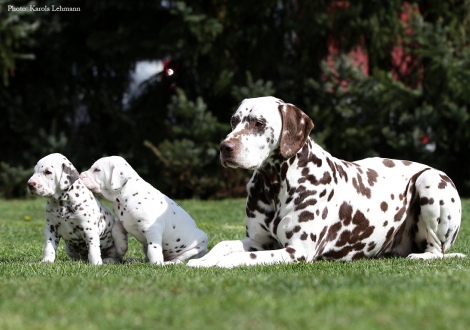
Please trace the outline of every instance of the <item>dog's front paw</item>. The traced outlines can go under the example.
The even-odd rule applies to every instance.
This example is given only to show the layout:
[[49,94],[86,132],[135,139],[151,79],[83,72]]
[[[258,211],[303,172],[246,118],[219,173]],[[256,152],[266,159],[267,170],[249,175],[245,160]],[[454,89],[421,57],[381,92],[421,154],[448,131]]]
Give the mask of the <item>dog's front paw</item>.
[[89,263],[92,265],[99,266],[97,265],[102,265],[103,263],[102,259],[100,258],[89,258]]
[[41,261],[41,263],[47,263],[45,262],[54,263],[55,259],[55,257],[48,256],[50,257],[44,257]]
[[200,268],[204,268],[216,266],[218,262],[218,260],[215,260],[211,258],[212,259],[204,259],[206,260],[198,259],[190,259],[186,265],[190,267]]
[[165,260],[164,265],[169,265],[184,264],[184,262],[178,259],[175,259],[170,261],[166,261]]

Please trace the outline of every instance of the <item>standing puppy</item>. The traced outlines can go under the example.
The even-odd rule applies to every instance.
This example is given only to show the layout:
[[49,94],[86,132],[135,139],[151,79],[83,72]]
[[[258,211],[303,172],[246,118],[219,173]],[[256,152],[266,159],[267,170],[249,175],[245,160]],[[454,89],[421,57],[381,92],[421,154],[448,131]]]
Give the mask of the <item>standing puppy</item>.
[[197,227],[195,222],[185,211],[169,198],[143,180],[122,157],[112,156],[103,158],[95,162],[88,171],[83,172],[80,176],[86,186],[95,193],[102,195],[104,198],[113,202],[113,208],[127,232],[134,236],[142,245],[144,251],[150,263],[161,264],[165,261],[172,262],[182,262],[194,258],[199,258],[205,254],[208,242],[207,235]]
[[66,253],[75,260],[88,259],[91,264],[96,265],[112,262],[120,262],[127,249],[127,236],[119,221],[115,220],[108,208],[93,196],[92,192],[85,187],[79,177],[79,173],[65,156],[55,153],[42,158],[35,167],[33,176],[28,180],[29,192],[34,195],[48,197],[46,208],[46,226],[44,232],[45,241],[44,254],[42,262],[54,262],[56,252],[60,238],[64,239]]

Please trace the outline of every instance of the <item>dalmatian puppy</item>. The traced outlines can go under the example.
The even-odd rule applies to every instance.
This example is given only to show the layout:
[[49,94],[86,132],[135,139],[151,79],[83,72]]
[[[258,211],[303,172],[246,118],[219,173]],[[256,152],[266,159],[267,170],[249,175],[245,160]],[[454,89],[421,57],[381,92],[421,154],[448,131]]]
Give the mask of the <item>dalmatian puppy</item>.
[[334,157],[314,142],[309,136],[314,125],[311,119],[295,106],[273,97],[244,99],[231,119],[232,131],[220,145],[222,165],[226,167],[251,169],[255,171],[247,186],[248,196],[246,204],[246,239],[220,242],[203,258],[190,261],[189,266],[202,267],[217,266],[221,267],[323,260],[338,260],[347,261],[363,258],[394,256],[416,259],[427,259],[466,256],[459,253],[446,253],[456,239],[461,219],[461,204],[455,185],[446,174],[428,166],[408,161],[374,158],[353,162],[348,162]]
[[199,229],[193,219],[175,202],[143,180],[131,166],[122,157],[112,156],[102,158],[95,162],[88,171],[83,172],[80,176],[85,185],[93,192],[101,195],[106,199],[113,202],[113,208],[126,231],[135,237],[142,245],[143,251],[150,263],[160,265],[166,263],[181,263],[193,258],[199,258],[205,254],[208,242],[208,238],[204,231]]
[[116,220],[110,210],[86,188],[79,177],[79,173],[66,157],[58,153],[53,153],[41,159],[34,168],[34,173],[27,183],[30,194],[48,198],[46,205],[46,224],[44,232],[45,244],[42,262],[54,262],[60,238],[64,239],[66,253],[75,260],[82,260],[87,259],[93,265],[100,265],[106,263],[120,262],[127,249],[127,236],[120,222]]

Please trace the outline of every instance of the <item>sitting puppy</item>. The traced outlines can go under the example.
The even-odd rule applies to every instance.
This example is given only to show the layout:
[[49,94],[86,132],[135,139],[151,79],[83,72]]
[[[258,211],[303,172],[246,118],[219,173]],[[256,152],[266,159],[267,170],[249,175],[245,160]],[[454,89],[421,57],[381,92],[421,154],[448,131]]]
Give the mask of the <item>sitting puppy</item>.
[[65,252],[75,260],[88,259],[91,264],[98,265],[104,263],[120,262],[127,249],[127,235],[120,222],[116,220],[108,208],[93,196],[92,192],[85,187],[79,177],[79,173],[65,156],[55,153],[42,158],[35,167],[33,176],[28,180],[29,192],[33,195],[48,197],[46,208],[46,226],[44,231],[45,243],[44,254],[42,262],[54,262],[56,251],[61,237],[65,240]]
[[80,177],[85,185],[92,191],[113,202],[113,209],[122,223],[126,231],[135,237],[142,245],[144,252],[151,264],[177,263],[203,256],[206,252],[208,241],[207,235],[197,227],[195,222],[185,211],[169,198],[143,180],[131,166],[122,157],[112,156],[103,158],[95,162],[89,170],[81,173]]

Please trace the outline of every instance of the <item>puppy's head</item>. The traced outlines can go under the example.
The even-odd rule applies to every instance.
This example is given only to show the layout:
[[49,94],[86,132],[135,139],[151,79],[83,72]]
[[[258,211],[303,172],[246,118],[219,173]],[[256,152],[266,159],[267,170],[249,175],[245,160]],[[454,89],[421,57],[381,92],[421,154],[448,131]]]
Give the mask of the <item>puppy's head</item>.
[[112,156],[106,157],[100,159],[93,164],[90,169],[80,174],[80,177],[86,187],[96,194],[100,195],[109,200],[114,200],[129,180],[135,178],[139,178],[139,176],[135,170],[127,163],[124,158],[117,156]]
[[220,145],[220,152],[221,162],[224,167],[240,167],[250,169],[258,168],[278,149],[285,160],[295,155],[305,143],[314,125],[311,119],[294,105],[285,103],[281,100],[273,97],[259,97],[261,98],[246,99],[241,103],[231,120],[232,131]]
[[34,173],[28,181],[28,189],[31,194],[46,197],[52,197],[57,196],[70,187],[79,177],[79,173],[68,159],[64,156],[58,153],[54,153],[42,158],[36,165],[34,169]]

